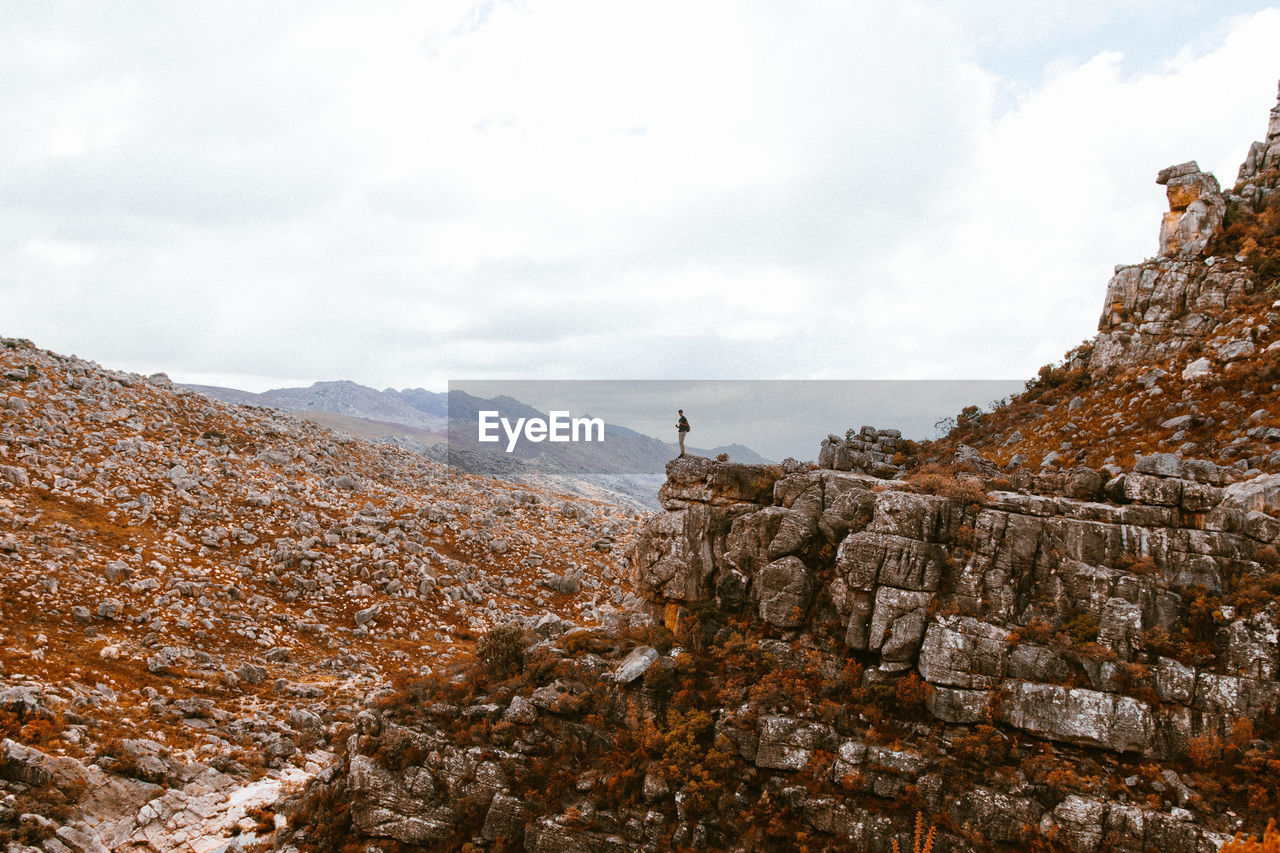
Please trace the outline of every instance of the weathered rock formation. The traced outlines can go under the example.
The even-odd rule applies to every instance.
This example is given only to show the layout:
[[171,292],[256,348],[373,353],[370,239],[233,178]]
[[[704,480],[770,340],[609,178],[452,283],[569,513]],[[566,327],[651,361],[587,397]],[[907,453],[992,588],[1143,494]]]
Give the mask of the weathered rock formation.
[[1253,142],[1238,174],[1235,193],[1256,207],[1275,191],[1280,178],[1280,97],[1271,111],[1267,130],[1264,140]]
[[1160,233],[1160,257],[1201,254],[1211,237],[1221,225],[1226,206],[1217,180],[1213,175],[1201,172],[1195,160],[1162,169],[1158,174],[1156,182],[1167,187],[1167,194],[1170,210],[1163,218]]
[[842,438],[836,435],[830,435],[822,443],[819,450],[818,465],[822,468],[843,471],[858,471],[886,479],[894,477],[902,470],[902,465],[895,463],[895,457],[901,444],[901,432],[896,429],[877,429],[871,426],[863,426],[855,433],[852,429]]
[[[686,484],[679,495],[666,494],[667,514],[653,521],[636,546],[633,579],[659,618],[678,619],[679,608],[712,602],[723,611],[745,612],[784,632],[839,636],[846,650],[867,662],[869,680],[895,678],[914,670],[930,685],[929,709],[938,720],[959,725],[992,722],[1048,740],[1174,762],[1187,760],[1189,744],[1228,735],[1244,719],[1261,728],[1280,711],[1277,633],[1280,605],[1275,599],[1247,611],[1222,603],[1240,579],[1276,577],[1275,545],[1280,542],[1278,475],[1223,487],[1233,477],[1215,466],[1166,456],[1147,458],[1106,486],[1116,503],[992,491],[980,502],[914,492],[858,474],[818,470],[778,477],[768,501],[726,488],[701,494],[687,485],[697,470],[707,485],[726,479],[716,465],[684,460],[672,462],[672,479]],[[761,718],[756,765],[797,769],[805,764],[803,741],[814,739],[810,721]],[[1219,654],[1197,662],[1168,644],[1208,597],[1218,609],[1203,630]],[[1211,837],[1188,818],[1143,811],[1146,821],[1172,821],[1181,831],[1178,849],[1210,849]],[[1076,803],[1065,800],[1054,809],[1031,808],[1035,821],[1057,823]],[[1089,801],[1089,815],[1101,832],[1104,817],[1124,804]],[[947,809],[972,801],[972,793],[943,786],[942,801]],[[1143,849],[1140,829],[1114,837],[1115,849]],[[1071,850],[1097,850],[1097,840],[1064,832]],[[1069,639],[1059,631],[1066,624],[1090,626],[1084,634]],[[927,775],[931,763],[917,755],[913,780]],[[828,730],[819,742],[840,740]],[[777,741],[795,747],[779,754]]]
[[[1156,365],[1211,337],[1227,319],[1224,309],[1252,293],[1252,276],[1238,262],[1208,263],[1201,257],[1211,237],[1220,229],[1226,205],[1214,176],[1200,172],[1194,161],[1161,170],[1156,181],[1167,186],[1170,208],[1161,225],[1159,258],[1139,264],[1119,266],[1108,287],[1088,370],[1097,378],[1121,365]],[[1252,342],[1244,340],[1225,348],[1224,359],[1238,358]]]
[[327,801],[349,802],[349,832],[435,849],[470,843],[481,849],[650,851],[693,848],[796,849],[754,835],[764,814],[824,845],[884,851],[918,810],[949,817],[940,849],[972,852],[1043,839],[1074,853],[1163,849],[1172,853],[1214,850],[1238,824],[1224,806],[1223,787],[1261,788],[1247,776],[1225,782],[1204,770],[1234,748],[1249,767],[1280,758],[1280,639],[1279,476],[1239,481],[1231,470],[1170,455],[1147,457],[1085,498],[980,489],[973,478],[942,484],[935,495],[856,472],[744,466],[695,458],[673,460],[662,496],[666,512],[650,521],[632,552],[633,583],[646,598],[653,623],[665,623],[687,647],[662,652],[622,635],[573,631],[557,638],[535,630],[524,641],[525,677],[481,683],[462,675],[412,701],[398,696],[361,715],[347,745],[347,760],[324,774],[295,812],[296,842],[307,846],[308,809]]
[[[1272,110],[1265,140],[1253,143],[1234,188],[1224,196],[1214,175],[1202,172],[1194,160],[1160,170],[1155,181],[1165,186],[1170,209],[1161,222],[1158,258],[1138,264],[1118,266],[1108,288],[1088,368],[1095,378],[1124,365],[1153,367],[1181,353],[1195,343],[1208,343],[1234,318],[1229,306],[1238,305],[1255,291],[1254,274],[1237,258],[1203,257],[1211,239],[1221,232],[1228,199],[1258,208],[1280,181],[1280,102]],[[1232,339],[1212,341],[1217,362],[1225,364],[1253,353],[1255,345],[1250,329],[1240,329]]]
[[[711,599],[724,611],[751,613],[777,628],[826,628],[838,634],[849,651],[869,652],[880,673],[893,674],[914,666],[936,688],[938,707],[967,709],[963,723],[983,719],[990,701],[1010,725],[1053,738],[1164,757],[1175,756],[1191,736],[1222,727],[1225,718],[1261,718],[1278,710],[1276,606],[1220,620],[1223,657],[1211,665],[1188,667],[1150,652],[1143,640],[1154,628],[1167,635],[1181,624],[1189,594],[1222,595],[1232,578],[1265,576],[1274,569],[1253,559],[1278,541],[1280,521],[1255,506],[1277,509],[1277,475],[1224,487],[1219,468],[1166,457],[1148,458],[1107,485],[1121,504],[992,491],[979,505],[940,495],[919,494],[854,473],[812,471],[779,477],[770,500],[746,500],[741,493],[722,492],[708,500],[667,496],[668,513],[652,522],[636,545],[633,581],[653,603],[655,617],[671,619],[680,607]],[[1053,623],[1082,617],[1099,625],[1095,648],[1063,654],[1042,644],[1010,640],[1012,632],[1038,619]],[[1163,672],[1179,672],[1180,689],[1155,684],[1161,708],[1118,695],[1116,668],[1140,660]],[[687,480],[696,466],[709,484],[718,478],[715,463],[673,461],[673,477]],[[1085,685],[1067,690],[1072,659]]]

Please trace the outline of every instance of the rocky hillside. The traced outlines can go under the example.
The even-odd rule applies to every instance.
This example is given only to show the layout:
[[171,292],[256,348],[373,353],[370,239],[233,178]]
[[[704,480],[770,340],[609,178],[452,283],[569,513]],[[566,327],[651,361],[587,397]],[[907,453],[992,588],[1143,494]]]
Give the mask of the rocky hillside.
[[355,718],[336,762],[285,808],[290,817],[274,843],[308,849],[486,850],[585,851],[909,849],[917,815],[934,828],[937,851],[1214,851],[1239,829],[1259,833],[1280,803],[1280,494],[1274,289],[1280,108],[1229,194],[1191,163],[1160,172],[1170,200],[1157,259],[1119,270],[1108,288],[1100,335],[1059,366],[1046,368],[1022,396],[989,413],[966,409],[949,439],[917,449],[871,428],[823,443],[820,467],[749,466],[694,458],[672,461],[659,496],[665,511],[646,524],[631,553],[631,575],[646,608],[612,629],[574,631],[549,639],[512,626],[487,633],[477,661],[437,677],[407,681]]
[[162,375],[142,377],[38,349],[26,340],[0,339],[0,842],[42,843],[44,850],[211,849],[255,822],[252,810],[277,798],[282,783],[297,780],[327,764],[330,735],[376,693],[397,679],[423,676],[471,654],[475,637],[514,619],[543,634],[608,621],[627,605],[621,556],[639,523],[634,513],[450,471],[409,452],[350,439],[275,411],[225,404],[174,386]]

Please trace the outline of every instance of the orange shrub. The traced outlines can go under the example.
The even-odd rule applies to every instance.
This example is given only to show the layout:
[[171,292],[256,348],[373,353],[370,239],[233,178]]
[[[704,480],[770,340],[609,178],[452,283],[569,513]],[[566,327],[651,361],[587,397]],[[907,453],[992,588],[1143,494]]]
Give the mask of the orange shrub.
[[1275,819],[1273,818],[1269,821],[1261,841],[1254,840],[1252,836],[1242,840],[1238,834],[1220,848],[1220,853],[1280,853],[1280,831],[1277,831]]
[[897,683],[896,697],[900,706],[905,710],[914,709],[924,705],[933,691],[931,686],[926,682],[914,671]]
[[1213,768],[1221,761],[1224,749],[1224,744],[1221,738],[1214,732],[1209,732],[1202,735],[1191,737],[1188,742],[1187,754],[1191,762],[1199,769],[1206,770]]
[[1019,627],[1010,633],[1006,640],[1009,645],[1016,645],[1026,642],[1036,644],[1048,644],[1054,635],[1055,629],[1044,617],[1035,616],[1024,625]]
[[1157,572],[1158,568],[1154,558],[1150,556],[1144,556],[1134,562],[1128,570],[1136,574],[1153,574]]
[[1232,746],[1242,752],[1246,750],[1255,737],[1255,733],[1253,724],[1251,720],[1247,718],[1239,718],[1233,724],[1229,740]]
[[973,731],[968,734],[957,737],[952,743],[954,753],[958,759],[980,765],[990,766],[1001,764],[1007,759],[1008,747],[1002,734],[991,724],[981,724],[974,727]]
[[967,477],[962,480],[956,476],[955,472],[933,463],[923,466],[909,477],[909,482],[920,492],[960,500],[967,504],[983,504],[987,495],[980,482]]
[[[930,825],[926,833],[923,812],[917,812],[913,842],[912,853],[932,853],[936,832],[936,827]],[[892,849],[894,853],[901,853],[897,839],[892,840]]]

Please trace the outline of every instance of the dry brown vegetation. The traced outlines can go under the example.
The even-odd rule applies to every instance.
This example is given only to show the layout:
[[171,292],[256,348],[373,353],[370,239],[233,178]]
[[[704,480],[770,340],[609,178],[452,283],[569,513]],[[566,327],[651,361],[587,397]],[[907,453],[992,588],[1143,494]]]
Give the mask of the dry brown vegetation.
[[1238,835],[1233,839],[1220,848],[1220,853],[1280,853],[1280,830],[1277,830],[1274,817],[1268,824],[1260,841],[1251,836],[1242,838]]

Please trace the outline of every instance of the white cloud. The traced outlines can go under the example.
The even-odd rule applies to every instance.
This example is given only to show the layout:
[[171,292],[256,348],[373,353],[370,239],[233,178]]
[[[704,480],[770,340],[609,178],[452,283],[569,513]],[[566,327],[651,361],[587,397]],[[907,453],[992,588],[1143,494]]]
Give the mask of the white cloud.
[[[906,366],[917,376],[1029,375],[1037,364],[1055,358],[1093,332],[1113,264],[1138,262],[1155,254],[1160,217],[1167,208],[1162,189],[1154,184],[1155,173],[1164,166],[1195,158],[1229,188],[1251,140],[1263,132],[1278,69],[1266,46],[1280,36],[1280,12],[1268,11],[1240,23],[1216,49],[1158,73],[1126,76],[1121,55],[1106,52],[1053,78],[1012,111],[989,122],[975,148],[969,180],[935,206],[941,218],[882,259],[881,271],[905,297],[916,325],[935,331],[935,357]],[[883,299],[870,301],[873,328],[889,335],[901,316],[900,300],[891,312]],[[992,343],[975,347],[975,333]],[[891,374],[892,364],[878,366]]]
[[[1055,3],[1029,14],[1025,4],[975,4],[509,3],[470,4],[100,6],[20,8],[0,35],[0,166],[0,295],[5,301],[2,332],[116,365],[183,376],[232,375],[258,386],[272,377],[352,378],[372,385],[442,385],[446,376],[817,377],[1022,375],[1092,332],[1111,265],[1152,253],[1163,195],[1150,181],[1161,165],[1194,157],[1228,183],[1250,140],[1261,133],[1280,70],[1270,59],[1280,26],[1274,10],[1201,28],[1162,49],[1126,42],[1143,2],[1083,18]],[[1135,72],[1128,53],[1148,57]]]

